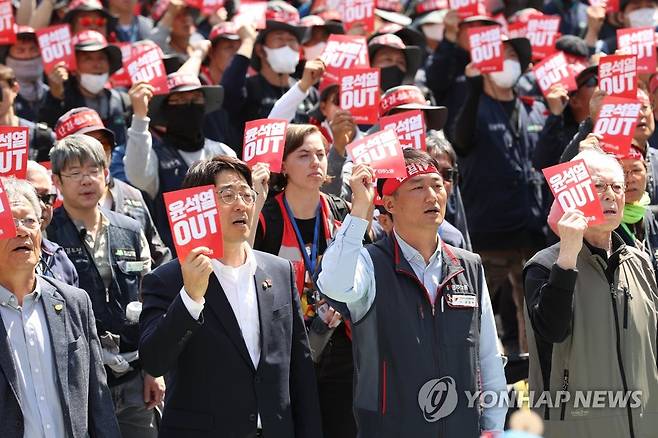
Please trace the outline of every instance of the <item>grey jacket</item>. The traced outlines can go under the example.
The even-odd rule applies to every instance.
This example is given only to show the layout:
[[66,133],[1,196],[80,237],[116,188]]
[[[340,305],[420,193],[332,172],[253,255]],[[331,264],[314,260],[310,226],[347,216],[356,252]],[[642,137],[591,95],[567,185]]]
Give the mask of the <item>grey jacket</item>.
[[[42,277],[42,301],[47,319],[51,343],[57,370],[60,398],[68,437],[77,438],[93,437],[98,438],[117,438],[121,437],[103,367],[100,344],[97,334],[90,300],[84,291],[53,279]],[[23,438],[23,417],[18,396],[15,365],[12,359],[4,325],[0,320],[0,437],[5,438]],[[63,304],[65,309],[58,313],[55,309],[56,304]]]

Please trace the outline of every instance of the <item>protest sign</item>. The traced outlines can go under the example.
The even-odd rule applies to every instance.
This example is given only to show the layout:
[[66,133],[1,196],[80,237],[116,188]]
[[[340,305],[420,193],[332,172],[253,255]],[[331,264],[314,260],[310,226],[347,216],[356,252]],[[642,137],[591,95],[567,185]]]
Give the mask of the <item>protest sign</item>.
[[604,151],[619,156],[624,156],[628,153],[632,140],[638,117],[642,105],[636,100],[623,98],[619,97],[605,96],[602,101],[601,109],[592,132],[602,136],[601,146]]
[[285,142],[286,131],[288,123],[285,119],[260,119],[258,120],[248,121],[245,125],[243,148],[243,160],[251,167],[255,164],[260,162],[269,163],[270,172],[280,173]]
[[426,129],[423,112],[420,110],[411,110],[389,116],[382,117],[379,122],[381,130],[391,129],[395,131],[402,148],[412,148],[422,150],[426,150]]
[[2,0],[0,3],[0,45],[13,45],[16,41],[16,29],[12,6],[12,2],[8,0]]
[[645,73],[652,74],[656,72],[656,56],[655,31],[653,27],[644,27],[642,28],[626,28],[617,30],[617,46],[621,54],[635,55],[637,58],[637,69],[638,73]]
[[154,95],[163,94],[167,94],[170,88],[167,81],[167,74],[162,59],[162,52],[159,47],[153,46],[143,51],[139,50],[133,52],[129,61],[123,65],[130,77],[132,83],[142,82],[146,82],[154,87]]
[[504,62],[504,55],[501,36],[501,26],[490,26],[476,27],[467,29],[468,35],[472,66],[482,73],[488,73],[502,71]]
[[542,59],[556,52],[555,43],[559,36],[560,16],[539,15],[530,17],[527,23],[527,27],[526,36],[531,43],[533,59]]
[[321,58],[325,64],[328,70],[333,69],[368,68],[370,64],[367,46],[367,42],[365,37],[356,35],[344,35],[330,34],[327,44],[321,56]]
[[350,69],[339,71],[339,98],[340,108],[350,112],[357,124],[374,124],[377,120],[380,96],[380,73],[378,68]]
[[577,89],[574,71],[568,67],[566,58],[563,52],[557,52],[542,61],[533,67],[537,82],[544,96],[546,96],[550,87],[557,83],[561,84],[569,91],[573,91]]
[[401,146],[396,133],[391,129],[387,129],[375,133],[348,144],[347,151],[353,159],[354,164],[366,163],[371,165],[377,178],[401,178],[406,177],[406,169]]
[[14,176],[19,179],[25,179],[26,175],[29,143],[28,139],[29,131],[29,127],[22,127],[0,126],[0,176],[5,177]]
[[76,69],[75,54],[72,45],[70,28],[68,24],[64,24],[47,27],[42,29],[36,30],[37,39],[39,45],[45,73],[48,74],[52,71],[55,65],[61,62],[65,62],[67,70],[72,71]]
[[375,17],[374,13],[375,7],[375,0],[341,0],[340,5],[340,11],[345,32],[348,33],[355,24],[362,23],[367,34],[374,32]]
[[635,55],[612,55],[600,57],[599,68],[599,88],[604,91],[610,96],[616,96],[634,99],[637,94],[637,68]]

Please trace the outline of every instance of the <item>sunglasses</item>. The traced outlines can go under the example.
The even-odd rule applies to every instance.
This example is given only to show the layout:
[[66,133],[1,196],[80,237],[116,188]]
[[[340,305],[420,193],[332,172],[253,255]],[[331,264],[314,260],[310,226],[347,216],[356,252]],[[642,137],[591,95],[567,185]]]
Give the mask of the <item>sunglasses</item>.
[[45,204],[43,205],[52,206],[57,198],[57,194],[41,194],[43,195],[38,195],[38,199],[42,202]]
[[449,182],[454,182],[457,180],[458,174],[458,170],[454,168],[444,168],[440,170],[440,173],[444,181]]
[[106,18],[101,17],[97,18],[85,17],[81,17],[79,20],[79,24],[83,27],[89,27],[93,25],[97,27],[101,27],[105,26],[107,21]]

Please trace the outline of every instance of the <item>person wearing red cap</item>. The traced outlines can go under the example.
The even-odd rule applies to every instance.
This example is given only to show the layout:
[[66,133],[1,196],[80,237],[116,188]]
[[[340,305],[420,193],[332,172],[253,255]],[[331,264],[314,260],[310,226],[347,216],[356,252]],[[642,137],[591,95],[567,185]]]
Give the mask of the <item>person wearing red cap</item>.
[[65,15],[63,21],[71,25],[71,30],[74,35],[85,30],[91,30],[99,32],[107,39],[114,28],[116,18],[106,10],[100,0],[73,0],[69,4]]
[[224,72],[230,63],[240,47],[241,41],[238,28],[231,22],[225,22],[215,25],[212,29],[208,38],[212,45],[207,53],[206,62],[202,67],[199,75],[201,82],[205,85],[216,85],[220,84]]
[[406,46],[398,36],[391,34],[382,34],[371,39],[368,44],[368,48],[371,67],[380,68],[380,88],[384,91],[405,84],[414,84],[414,79],[419,68],[422,62],[422,53],[419,47],[415,46]]
[[122,57],[120,49],[116,46],[108,44],[104,36],[98,32],[90,30],[75,34],[71,42],[74,46],[77,66],[76,72],[70,74],[63,63],[58,64],[48,76],[50,89],[38,118],[53,128],[57,121],[65,112],[78,107],[88,107],[96,109],[107,128],[114,132],[117,144],[124,145],[126,141],[126,118],[130,111],[128,95],[124,91],[106,88],[110,75],[122,67]]
[[327,20],[317,15],[309,15],[302,18],[300,24],[305,27],[309,28],[308,35],[308,39],[303,43],[304,59],[311,60],[319,58],[326,48],[327,42],[331,34],[345,34],[341,21]]
[[490,404],[481,411],[477,403],[469,406],[465,392],[481,389],[500,395],[507,393],[502,361],[497,349],[496,329],[481,261],[478,255],[448,245],[439,237],[438,230],[444,218],[447,196],[437,162],[423,151],[405,149],[406,177],[378,179],[377,190],[383,199],[383,205],[393,218],[394,231],[373,245],[362,246],[362,239],[371,218],[374,196],[374,171],[366,164],[355,165],[350,181],[353,195],[351,212],[344,220],[333,242],[325,252],[317,282],[318,288],[343,315],[350,315],[355,367],[354,409],[360,437],[399,437],[429,438],[438,436],[468,438],[480,437],[481,431],[502,431],[507,409],[504,405]]

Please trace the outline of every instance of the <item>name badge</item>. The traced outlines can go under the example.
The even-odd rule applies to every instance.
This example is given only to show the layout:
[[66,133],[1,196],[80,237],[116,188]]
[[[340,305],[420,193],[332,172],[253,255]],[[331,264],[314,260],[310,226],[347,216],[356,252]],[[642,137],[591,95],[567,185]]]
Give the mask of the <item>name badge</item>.
[[122,270],[127,273],[142,272],[144,268],[144,262],[142,261],[119,261],[118,263]]
[[446,296],[447,303],[452,307],[473,308],[478,308],[477,296],[472,294],[450,294]]

